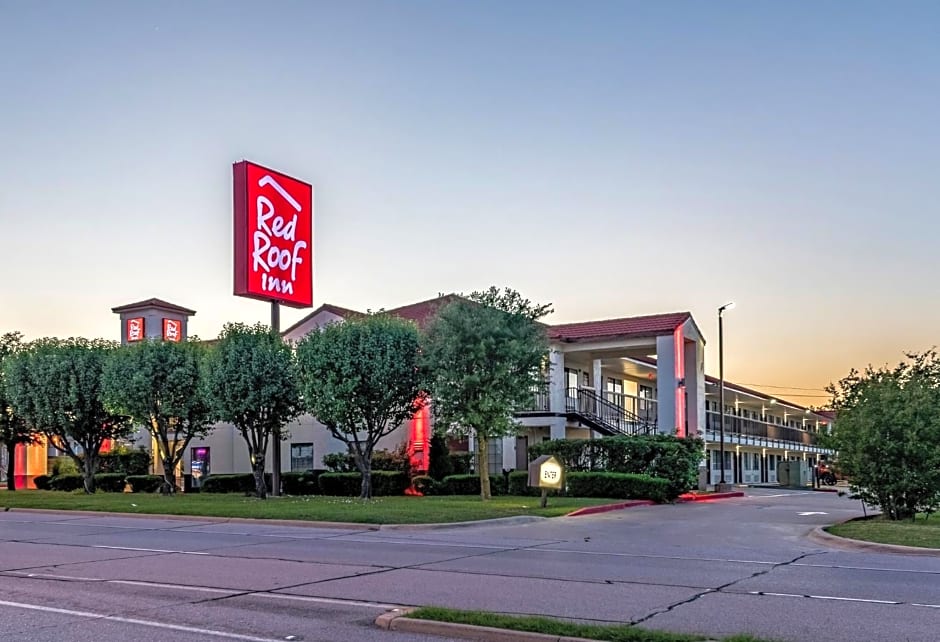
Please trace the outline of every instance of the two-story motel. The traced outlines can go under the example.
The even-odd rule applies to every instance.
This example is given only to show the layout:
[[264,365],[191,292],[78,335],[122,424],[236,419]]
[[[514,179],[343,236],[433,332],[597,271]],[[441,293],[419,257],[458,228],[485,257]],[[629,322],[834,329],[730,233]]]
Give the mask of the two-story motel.
[[[658,433],[697,436],[705,441],[706,451],[700,471],[700,487],[708,487],[720,479],[719,430],[719,381],[704,372],[705,340],[689,312],[663,314],[545,326],[551,346],[545,383],[533,393],[531,407],[518,413],[519,433],[489,445],[490,473],[528,467],[527,446],[541,440]],[[828,451],[816,445],[816,434],[830,428],[830,415],[725,381],[725,480],[741,484],[776,483],[778,463],[786,460],[802,462],[807,468]],[[247,449],[234,426],[220,423],[207,438],[191,442],[180,471],[198,478],[214,474],[250,471]],[[282,472],[322,468],[322,457],[346,448],[309,414],[288,426],[289,437],[281,443]],[[416,461],[426,461],[427,440],[433,419],[425,411],[386,437],[378,447],[393,449],[406,442]],[[363,313],[325,303],[282,333],[285,340],[294,341],[325,326]],[[122,333],[130,315],[171,316],[184,322],[191,311],[154,299],[113,309],[122,315]],[[457,297],[448,295],[387,311],[423,326],[439,308]],[[26,486],[36,474],[43,456],[26,457],[24,450],[22,465],[33,462],[21,477]],[[137,445],[150,447],[146,434],[138,438]],[[29,449],[45,449],[44,444]]]

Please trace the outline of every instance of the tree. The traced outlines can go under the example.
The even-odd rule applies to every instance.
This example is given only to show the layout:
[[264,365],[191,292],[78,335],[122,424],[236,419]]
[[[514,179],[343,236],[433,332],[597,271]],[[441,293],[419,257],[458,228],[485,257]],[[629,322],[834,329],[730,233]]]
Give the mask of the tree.
[[4,376],[10,401],[15,411],[21,415],[34,430],[41,432],[58,448],[63,449],[83,473],[85,493],[95,492],[94,475],[98,467],[101,448],[106,441],[123,438],[129,435],[132,429],[128,418],[110,411],[102,398],[102,373],[105,361],[117,346],[113,342],[78,338],[65,339],[47,338],[32,342],[9,358],[4,365]]
[[150,340],[120,348],[112,353],[104,368],[104,396],[114,408],[131,417],[135,424],[145,426],[152,438],[163,468],[164,482],[161,489],[162,494],[172,494],[176,488],[176,470],[191,440],[195,437],[204,437],[211,429],[212,418],[205,393],[203,364],[205,347],[196,340],[181,343]]
[[0,441],[7,450],[7,490],[15,491],[15,452],[18,445],[27,445],[35,443],[38,437],[37,433],[19,413],[15,412],[7,396],[3,370],[4,361],[22,349],[22,335],[18,332],[9,332],[0,336]]
[[425,403],[419,366],[419,335],[417,327],[411,322],[379,313],[332,324],[303,338],[297,348],[303,396],[307,409],[323,423],[334,437],[344,442],[352,453],[362,477],[360,498],[367,499],[372,497],[371,476],[372,456],[378,441],[414,415]]
[[918,511],[934,512],[940,503],[940,359],[934,350],[919,354],[907,354],[908,359],[892,369],[867,367],[863,374],[853,370],[837,384],[828,386],[838,418],[826,444],[837,449],[839,466],[850,481],[852,489],[863,501],[878,505],[890,519],[913,518]]
[[262,324],[250,326],[238,323],[225,324],[217,343],[209,352],[206,361],[206,389],[210,405],[216,419],[233,424],[246,442],[255,480],[257,498],[266,499],[267,489],[264,476],[266,453],[272,435],[288,436],[280,429],[298,416],[301,410],[297,381],[296,365],[292,349],[278,335]]
[[534,304],[510,288],[502,290],[492,287],[484,292],[474,292],[466,299],[459,299],[442,307],[428,326],[423,343],[424,362],[430,373],[436,423],[473,436],[476,444],[476,467],[480,475],[482,500],[490,499],[487,453],[489,440],[516,433],[516,423],[512,415],[531,401],[532,391],[541,379],[540,372],[548,351],[548,343],[544,328],[537,320],[551,312],[551,305]]

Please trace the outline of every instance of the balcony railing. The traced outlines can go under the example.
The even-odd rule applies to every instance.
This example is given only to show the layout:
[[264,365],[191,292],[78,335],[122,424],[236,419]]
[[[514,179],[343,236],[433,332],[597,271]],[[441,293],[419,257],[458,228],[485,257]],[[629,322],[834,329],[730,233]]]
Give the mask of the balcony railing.
[[[740,417],[730,414],[725,414],[725,434],[759,438],[806,445],[814,445],[816,441],[815,433],[788,426]],[[715,432],[720,431],[720,414],[716,411],[709,410],[706,414],[706,425],[708,430]]]
[[531,407],[523,409],[526,412],[548,412],[550,409],[550,394],[548,382],[542,382],[536,386],[536,388],[533,393],[533,398],[531,403]]
[[[604,392],[602,396],[603,400],[622,409],[625,417],[651,424],[657,424],[657,400],[612,392]],[[522,412],[547,412],[551,410],[550,390],[548,382],[543,382],[535,388],[530,405]],[[570,406],[573,400],[577,398],[578,389],[568,389],[566,406]],[[587,391],[593,393],[593,388]]]
[[603,399],[624,410],[625,414],[635,417],[645,422],[653,424],[657,424],[657,401],[654,399],[634,396],[606,391],[603,394]]

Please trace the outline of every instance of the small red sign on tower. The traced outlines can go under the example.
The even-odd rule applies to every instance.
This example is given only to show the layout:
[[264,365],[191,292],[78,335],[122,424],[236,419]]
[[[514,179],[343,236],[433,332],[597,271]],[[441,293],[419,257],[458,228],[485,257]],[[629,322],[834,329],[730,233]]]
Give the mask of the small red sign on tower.
[[137,317],[135,318],[130,318],[126,320],[126,332],[127,342],[136,342],[144,340],[145,320],[143,317]]
[[182,338],[182,322],[178,320],[163,318],[163,338],[165,341],[176,342],[180,342]]

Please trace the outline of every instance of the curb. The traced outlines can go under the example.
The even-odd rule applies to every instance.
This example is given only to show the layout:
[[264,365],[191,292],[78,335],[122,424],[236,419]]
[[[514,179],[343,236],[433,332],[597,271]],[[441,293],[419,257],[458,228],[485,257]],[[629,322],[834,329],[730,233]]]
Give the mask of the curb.
[[[632,500],[624,502],[594,506],[585,507],[574,511],[565,515],[567,517],[575,517],[587,515],[596,514],[640,506],[645,506],[658,505],[653,500]],[[714,493],[707,495],[698,495],[686,494],[679,497],[675,503],[697,503],[744,497],[745,493],[742,491],[732,491],[724,493]]]
[[565,515],[567,517],[574,517],[602,513],[639,506],[650,506],[656,504],[651,500],[633,500],[619,503],[585,507],[574,511]]
[[744,497],[745,493],[742,491],[729,491],[729,492],[705,494],[703,495],[684,494],[679,497],[678,502],[682,503],[689,502],[706,502],[727,499]]
[[404,616],[415,609],[395,609],[378,616],[374,622],[378,627],[386,630],[410,633],[493,642],[593,642],[588,639],[512,630],[506,629],[409,618]]
[[101,511],[20,508],[8,508],[5,512],[14,512],[48,514],[56,514],[64,516],[75,515],[83,517],[116,517],[143,518],[217,523],[250,524],[315,528],[326,528],[352,530],[379,530],[382,525],[365,523],[329,522],[322,522],[298,520],[254,518],[245,518],[151,513],[133,513]]
[[[812,530],[807,536],[810,540],[823,545],[851,550],[877,553],[900,554],[927,557],[940,557],[940,549],[935,549],[878,543],[841,537],[825,531],[826,526],[819,526]],[[857,518],[855,518],[836,523],[844,523]]]
[[[375,621],[376,626],[385,630],[463,639],[478,640],[489,642],[597,642],[591,639],[512,630],[508,629],[409,618],[405,616],[416,608],[402,608],[389,611],[378,616]],[[711,640],[704,640],[701,642],[718,642]]]
[[520,515],[516,516],[460,522],[419,524],[384,524],[378,527],[377,530],[386,531],[436,530],[453,529],[480,526],[502,526],[522,524],[552,519],[540,516],[532,516]]

